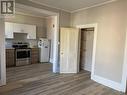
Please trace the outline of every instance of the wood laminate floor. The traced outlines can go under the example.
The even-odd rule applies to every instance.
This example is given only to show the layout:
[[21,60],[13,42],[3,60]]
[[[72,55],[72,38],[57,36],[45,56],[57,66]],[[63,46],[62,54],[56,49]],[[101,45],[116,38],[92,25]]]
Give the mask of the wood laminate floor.
[[90,79],[90,73],[86,71],[81,71],[80,73],[76,74],[53,74],[51,69],[52,65],[50,64],[35,64],[31,65],[19,67],[8,68],[7,71],[7,85],[2,87],[0,87],[0,95],[126,95],[109,88],[99,84],[91,80]]

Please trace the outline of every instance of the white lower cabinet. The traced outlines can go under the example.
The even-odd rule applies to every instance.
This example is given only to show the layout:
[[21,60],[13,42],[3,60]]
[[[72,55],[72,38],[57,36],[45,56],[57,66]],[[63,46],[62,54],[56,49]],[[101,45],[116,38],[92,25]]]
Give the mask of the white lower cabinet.
[[18,23],[5,22],[5,34],[6,38],[10,38],[13,39],[14,38],[13,35],[15,33],[27,33],[28,37],[27,35],[27,39],[36,39],[36,25],[20,24]]

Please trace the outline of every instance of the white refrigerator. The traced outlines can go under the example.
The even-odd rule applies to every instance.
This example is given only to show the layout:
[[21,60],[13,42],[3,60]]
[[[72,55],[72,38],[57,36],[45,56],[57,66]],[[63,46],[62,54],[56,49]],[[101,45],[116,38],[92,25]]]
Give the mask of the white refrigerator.
[[44,38],[40,38],[38,42],[38,46],[40,51],[40,62],[49,62],[50,50],[50,40]]

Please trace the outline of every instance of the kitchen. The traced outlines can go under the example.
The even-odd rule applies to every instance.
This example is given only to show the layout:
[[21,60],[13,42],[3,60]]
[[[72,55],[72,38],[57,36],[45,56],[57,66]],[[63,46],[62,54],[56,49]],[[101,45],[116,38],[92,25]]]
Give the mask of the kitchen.
[[[47,36],[51,33],[47,33],[47,27],[49,28],[47,24],[48,19],[47,18],[31,16],[29,15],[15,14],[17,15],[13,18],[7,18],[5,21],[5,25],[6,49],[6,67],[8,68],[18,66],[22,66],[32,64],[36,64],[44,62],[48,63],[48,62],[52,63],[51,59],[50,57],[52,53],[50,52],[52,48],[51,46],[52,44],[52,39],[51,39]],[[44,47],[46,48],[42,49],[41,50],[41,45],[44,44],[45,44]]]

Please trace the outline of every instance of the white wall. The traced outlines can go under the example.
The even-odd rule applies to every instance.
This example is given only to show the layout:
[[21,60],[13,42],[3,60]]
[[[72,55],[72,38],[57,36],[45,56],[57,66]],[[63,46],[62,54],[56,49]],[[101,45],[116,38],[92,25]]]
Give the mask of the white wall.
[[0,17],[0,85],[5,85],[6,83],[6,70],[5,66],[6,68],[5,63],[5,39],[4,36],[5,38],[4,34],[5,36],[4,31],[4,19],[1,19]]
[[[55,31],[57,31],[55,28],[56,24],[55,26],[55,20],[54,16],[49,16],[51,17],[48,17],[46,21],[47,23],[47,30],[46,28],[47,32],[47,38],[50,39],[51,43],[50,48],[50,62],[53,63],[53,51],[54,43],[53,45],[54,41],[54,35]],[[53,26],[54,24],[54,28]]]
[[31,2],[28,0],[16,0],[16,3],[18,3],[30,6],[37,8],[43,9],[57,13],[59,13],[59,17],[60,23],[58,24],[62,27],[66,27],[70,26],[70,21],[71,13],[67,12],[57,9],[45,6],[40,4],[36,4],[32,2]]
[[58,16],[49,16],[47,19],[47,38],[50,39],[51,43],[50,50],[50,62],[53,63],[53,72],[59,72],[59,61],[58,63],[59,59],[59,57],[58,59],[59,55],[59,44],[58,46],[59,38],[59,31],[58,26],[59,28],[58,23],[59,23],[58,20]]
[[105,5],[102,6],[89,9],[80,11],[72,14],[71,22],[72,26],[88,24],[94,23],[98,23],[98,27],[97,42],[95,63],[95,73],[96,75],[112,81],[119,83],[121,83],[122,77],[123,61],[124,55],[125,37],[127,25],[127,11],[126,13],[127,5],[127,0],[118,0],[118,1]]

